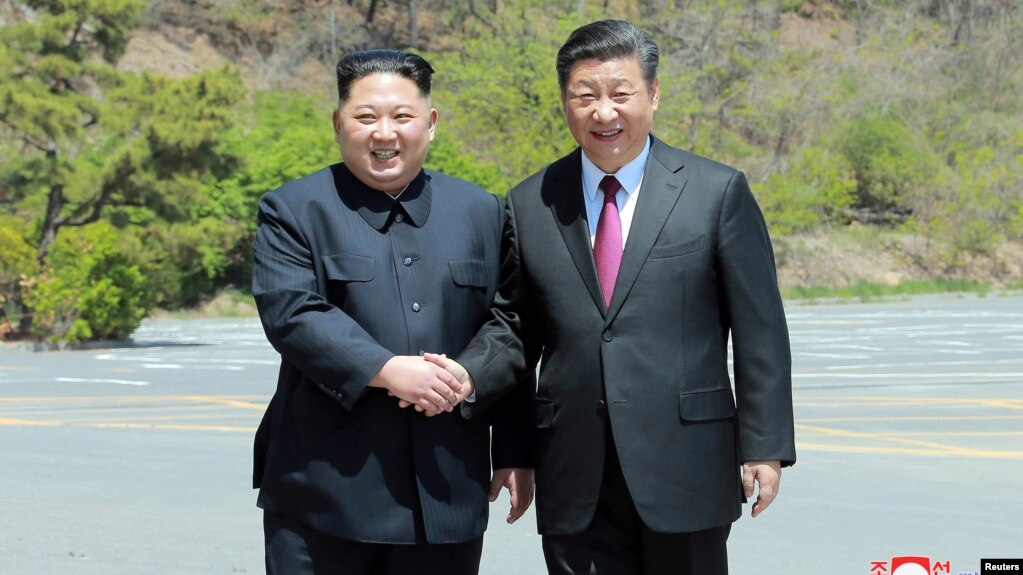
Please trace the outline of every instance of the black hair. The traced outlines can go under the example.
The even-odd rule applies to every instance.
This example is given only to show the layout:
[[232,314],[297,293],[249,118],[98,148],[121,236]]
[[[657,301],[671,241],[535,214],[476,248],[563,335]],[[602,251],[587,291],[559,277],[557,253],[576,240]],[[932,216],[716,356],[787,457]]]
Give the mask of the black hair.
[[657,76],[659,49],[650,36],[630,23],[620,20],[602,20],[585,25],[574,30],[558,52],[556,66],[560,90],[564,92],[573,64],[588,59],[596,59],[602,62],[614,59],[636,57],[642,76],[650,88]]
[[386,73],[399,75],[414,82],[423,98],[430,98],[433,69],[425,59],[417,55],[397,50],[369,50],[347,54],[339,60],[336,69],[339,102],[344,102],[348,99],[352,85],[356,80],[375,73]]

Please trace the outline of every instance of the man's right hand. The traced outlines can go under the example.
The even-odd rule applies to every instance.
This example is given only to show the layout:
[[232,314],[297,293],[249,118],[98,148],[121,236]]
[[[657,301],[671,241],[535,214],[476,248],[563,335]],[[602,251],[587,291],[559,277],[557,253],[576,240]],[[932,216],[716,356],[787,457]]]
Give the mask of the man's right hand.
[[474,382],[471,376],[465,368],[456,361],[443,354],[426,353],[423,357],[426,361],[433,363],[445,369],[459,381],[463,387],[463,398],[472,395],[475,389]]
[[395,356],[388,360],[374,378],[369,382],[368,386],[386,389],[390,394],[412,405],[429,416],[451,411],[464,395],[463,386],[456,377],[442,367],[417,356]]

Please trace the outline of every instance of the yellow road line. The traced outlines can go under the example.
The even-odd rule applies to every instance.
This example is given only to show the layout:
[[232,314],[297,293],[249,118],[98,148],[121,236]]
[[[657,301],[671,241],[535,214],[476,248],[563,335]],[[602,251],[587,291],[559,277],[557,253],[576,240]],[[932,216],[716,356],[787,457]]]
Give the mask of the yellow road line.
[[199,402],[211,403],[246,409],[252,409],[262,411],[266,409],[266,403],[257,403],[224,397],[206,396],[188,396],[181,399]]
[[882,421],[886,422],[893,421],[961,421],[992,420],[1023,420],[1023,416],[1017,415],[1005,415],[1001,416],[989,415],[978,415],[974,416],[871,416],[849,417],[810,417],[808,418],[798,417],[797,420],[802,423],[813,422],[811,423],[855,422]]
[[[917,447],[920,451],[944,454],[980,457],[997,457],[1014,458],[1023,457],[1023,451],[1001,451],[983,450],[926,441],[917,440],[876,433],[860,432],[801,424],[797,424],[795,429],[802,429],[834,437],[862,439],[905,444]],[[876,449],[883,453],[887,448],[867,446],[861,449]]]
[[0,426],[58,426],[63,425],[63,422],[57,421],[48,421],[32,420],[8,418],[0,418]]
[[836,445],[801,442],[797,442],[797,450],[819,451],[853,453],[896,454],[934,456],[950,456],[972,458],[1003,459],[1023,459],[1023,451],[1005,451],[999,452],[995,451],[985,452],[975,450],[967,451],[958,451],[952,452],[939,449],[908,448],[867,446],[840,446]]

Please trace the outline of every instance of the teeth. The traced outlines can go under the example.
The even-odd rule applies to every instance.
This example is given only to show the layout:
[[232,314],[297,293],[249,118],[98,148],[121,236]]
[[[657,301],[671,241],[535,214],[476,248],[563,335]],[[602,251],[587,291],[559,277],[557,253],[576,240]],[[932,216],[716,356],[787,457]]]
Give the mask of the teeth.
[[373,154],[379,158],[384,159],[389,159],[393,157],[398,153],[394,150],[381,150],[379,151],[374,151]]
[[599,136],[604,136],[609,137],[614,135],[619,131],[615,130],[610,130],[612,131],[602,132],[597,132]]

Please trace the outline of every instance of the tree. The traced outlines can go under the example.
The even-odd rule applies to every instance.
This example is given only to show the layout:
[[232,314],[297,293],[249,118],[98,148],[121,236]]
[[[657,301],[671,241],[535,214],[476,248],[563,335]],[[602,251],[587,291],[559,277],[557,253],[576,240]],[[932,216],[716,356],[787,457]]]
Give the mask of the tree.
[[[238,74],[230,69],[201,74],[180,81],[149,74],[137,76],[117,71],[114,64],[123,51],[136,18],[147,3],[140,0],[35,0],[21,6],[32,17],[0,29],[0,134],[20,152],[0,174],[3,209],[32,224],[37,264],[44,275],[51,266],[48,255],[63,229],[89,227],[106,219],[118,227],[147,224],[157,217],[169,221],[185,219],[208,178],[230,170],[233,159],[218,152],[218,140],[229,124],[233,107],[244,95]],[[129,289],[149,289],[147,285],[133,284]]]

